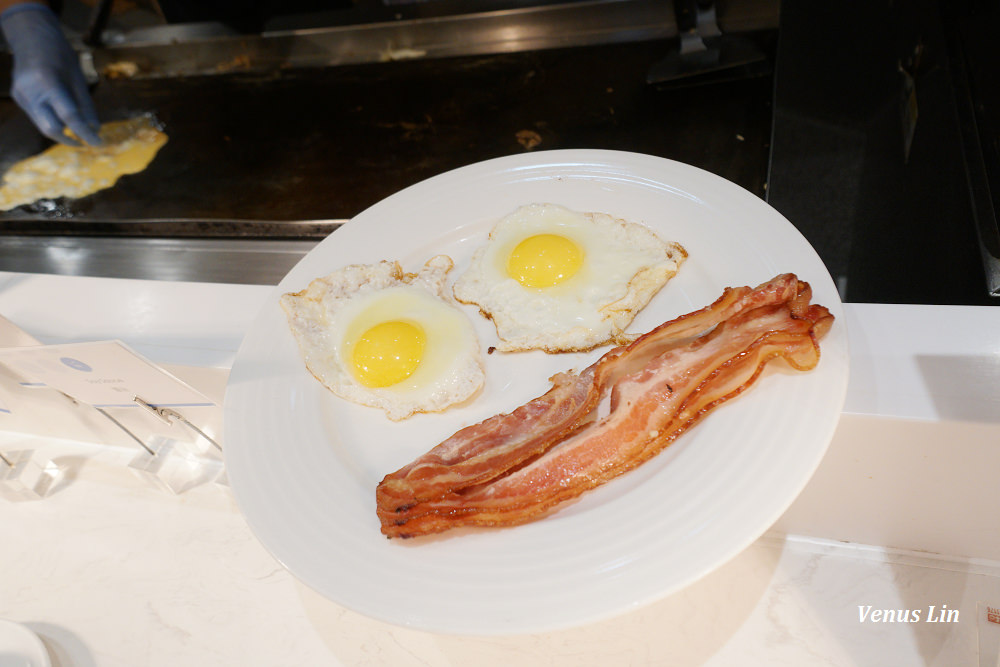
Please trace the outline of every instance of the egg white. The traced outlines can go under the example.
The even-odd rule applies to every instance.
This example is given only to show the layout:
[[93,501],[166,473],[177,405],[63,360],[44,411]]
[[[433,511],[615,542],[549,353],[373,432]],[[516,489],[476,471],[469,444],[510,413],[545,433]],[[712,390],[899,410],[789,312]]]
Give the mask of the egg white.
[[[470,321],[444,293],[445,278],[453,265],[451,259],[442,255],[431,259],[418,273],[403,273],[398,263],[385,261],[372,265],[352,265],[314,281],[302,292],[282,295],[281,302],[307,368],[319,381],[337,395],[350,401],[384,410],[389,419],[400,420],[419,412],[438,412],[470,398],[483,386],[485,376],[479,344]],[[357,381],[352,371],[351,353],[353,345],[362,334],[374,325],[390,320],[402,320],[418,324],[424,331],[426,339],[422,360],[416,370],[403,381],[387,387],[367,387]]]
[[[620,344],[628,341],[624,330],[658,290],[676,273],[688,253],[678,244],[664,241],[645,226],[616,219],[604,213],[581,213],[553,204],[532,204],[521,207],[498,222],[491,231],[488,242],[475,251],[469,268],[456,282],[453,289],[458,302],[477,305],[482,313],[493,321],[500,341],[496,347],[501,351],[540,349],[550,352],[584,351],[606,343]],[[571,239],[584,253],[582,266],[573,276],[551,287],[526,287],[509,275],[506,266],[511,251],[524,239],[539,234],[555,234]]]

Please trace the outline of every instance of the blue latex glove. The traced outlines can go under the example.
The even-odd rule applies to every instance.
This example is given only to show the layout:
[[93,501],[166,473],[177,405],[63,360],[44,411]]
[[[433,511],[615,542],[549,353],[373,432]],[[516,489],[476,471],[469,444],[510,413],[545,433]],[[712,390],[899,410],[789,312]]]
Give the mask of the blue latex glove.
[[70,46],[62,32],[58,19],[48,6],[35,3],[13,5],[0,15],[0,25],[14,58],[11,95],[42,133],[55,141],[72,145],[77,143],[63,134],[63,129],[67,127],[89,144],[97,145],[102,142],[98,135],[99,120],[76,54]]

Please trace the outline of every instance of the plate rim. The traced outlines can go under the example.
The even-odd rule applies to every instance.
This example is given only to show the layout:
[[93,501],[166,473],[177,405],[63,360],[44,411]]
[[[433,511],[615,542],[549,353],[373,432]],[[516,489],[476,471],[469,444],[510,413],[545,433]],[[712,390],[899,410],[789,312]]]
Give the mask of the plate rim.
[[[0,636],[1,638],[5,627],[10,636],[16,636],[20,641],[20,645],[15,647],[18,652],[16,657],[28,658],[30,667],[51,667],[51,659],[48,650],[40,636],[25,624],[7,619],[0,619]],[[30,647],[30,653],[23,650]],[[11,647],[1,647],[9,651]]]

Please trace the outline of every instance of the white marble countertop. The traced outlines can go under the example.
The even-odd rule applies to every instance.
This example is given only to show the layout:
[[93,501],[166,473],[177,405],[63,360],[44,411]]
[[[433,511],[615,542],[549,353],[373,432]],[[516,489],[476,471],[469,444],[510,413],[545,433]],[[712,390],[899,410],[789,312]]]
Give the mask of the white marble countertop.
[[[226,487],[207,483],[175,497],[149,485],[122,465],[124,448],[44,437],[14,436],[67,465],[68,479],[42,501],[0,502],[0,618],[25,624],[42,638],[56,666],[219,665],[942,665],[996,664],[1000,625],[981,622],[980,606],[1000,607],[1000,536],[994,521],[1000,444],[1000,308],[847,305],[853,370],[846,409],[825,461],[801,496],[774,528],[729,563],[672,597],[597,624],[540,635],[480,638],[428,634],[368,619],[318,596],[289,575],[252,536]],[[243,332],[272,290],[266,287],[154,282],[0,273],[0,314],[44,343],[120,339],[157,363],[188,369],[212,391],[220,391]],[[884,622],[881,610],[921,617],[916,622]]]

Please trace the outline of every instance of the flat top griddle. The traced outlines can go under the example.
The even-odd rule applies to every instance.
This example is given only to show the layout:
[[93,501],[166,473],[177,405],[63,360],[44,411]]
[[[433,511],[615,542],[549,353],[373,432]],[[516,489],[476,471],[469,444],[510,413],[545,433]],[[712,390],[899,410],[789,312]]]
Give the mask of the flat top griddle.
[[[771,78],[763,76],[697,86],[658,88],[646,84],[647,71],[677,45],[659,40],[509,54],[392,62],[285,71],[265,75],[236,73],[182,78],[102,81],[93,93],[103,121],[149,112],[162,123],[170,140],[145,172],[122,178],[114,188],[80,199],[23,207],[0,215],[2,234],[150,234],[147,222],[155,220],[158,235],[248,237],[321,237],[330,229],[298,222],[347,219],[394,192],[439,173],[477,161],[536,149],[597,148],[642,152],[682,161],[712,171],[763,197],[765,191],[771,119]],[[8,99],[0,103],[0,170],[48,145]]]

